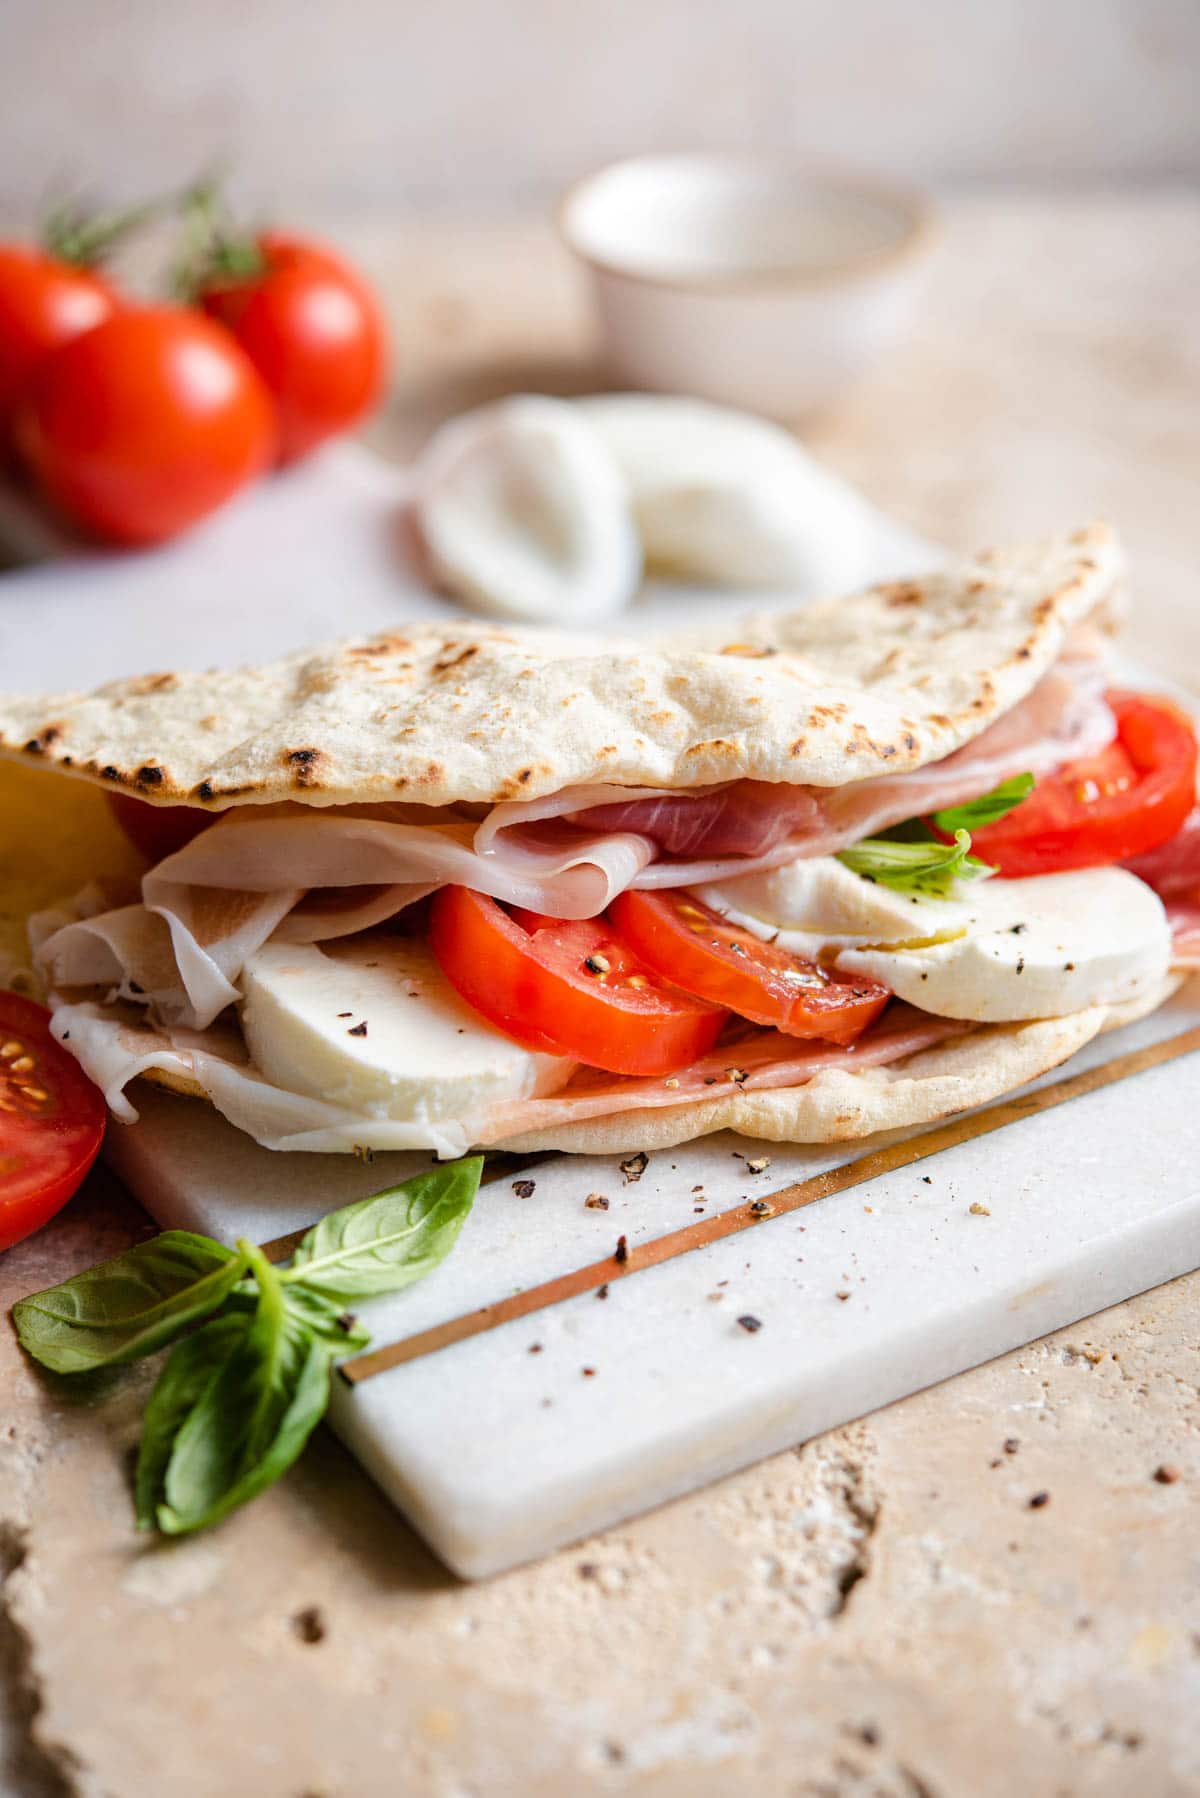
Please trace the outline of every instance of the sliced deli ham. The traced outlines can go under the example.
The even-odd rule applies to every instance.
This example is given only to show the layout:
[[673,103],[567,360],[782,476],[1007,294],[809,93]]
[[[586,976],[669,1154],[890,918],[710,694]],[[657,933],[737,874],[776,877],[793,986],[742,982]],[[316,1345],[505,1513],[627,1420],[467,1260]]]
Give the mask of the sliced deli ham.
[[629,1111],[674,1106],[729,1090],[768,1090],[802,1085],[823,1070],[887,1065],[966,1031],[971,1025],[932,1016],[902,1003],[894,1003],[848,1048],[821,1041],[804,1041],[770,1028],[729,1035],[709,1054],[674,1076],[654,1079],[616,1076],[581,1067],[562,1090],[546,1099],[528,1099],[493,1108],[484,1121],[478,1141],[485,1146],[516,1135]]

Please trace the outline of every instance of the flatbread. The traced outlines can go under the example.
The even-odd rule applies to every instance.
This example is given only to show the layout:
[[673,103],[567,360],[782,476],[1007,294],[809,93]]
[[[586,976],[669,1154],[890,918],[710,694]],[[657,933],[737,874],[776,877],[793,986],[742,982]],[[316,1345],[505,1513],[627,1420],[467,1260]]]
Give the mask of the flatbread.
[[561,636],[463,623],[403,627],[385,637],[307,652],[255,669],[136,676],[87,693],[0,697],[0,753],[23,757],[154,801],[213,809],[290,800],[315,806],[403,799],[432,805],[534,798],[592,782],[685,789],[735,778],[828,786],[909,770],[949,754],[1022,699],[1056,660],[1068,629],[1105,602],[1123,565],[1114,533],[1096,525],[1031,546],[980,555],[952,569],[762,620],[713,651]]
[[508,1138],[494,1147],[521,1154],[548,1150],[603,1155],[665,1149],[727,1128],[751,1139],[809,1144],[850,1141],[884,1132],[928,1124],[994,1100],[1066,1061],[1097,1035],[1133,1022],[1160,1008],[1185,981],[1186,975],[1173,972],[1153,992],[1114,1006],[1098,1006],[1064,1017],[1019,1024],[984,1026],[889,1065],[859,1070],[827,1069],[801,1087],[725,1095],[676,1107],[625,1113]]

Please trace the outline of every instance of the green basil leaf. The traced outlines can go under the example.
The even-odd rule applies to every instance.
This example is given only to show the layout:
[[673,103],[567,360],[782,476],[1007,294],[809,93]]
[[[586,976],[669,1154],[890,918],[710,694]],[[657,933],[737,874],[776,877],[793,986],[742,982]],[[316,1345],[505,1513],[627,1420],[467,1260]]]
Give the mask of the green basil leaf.
[[177,1430],[162,1480],[162,1500],[155,1510],[159,1527],[167,1534],[184,1534],[212,1525],[269,1486],[294,1462],[326,1408],[333,1355],[329,1341],[313,1330],[304,1316],[286,1303],[279,1275],[253,1245],[243,1245],[259,1285],[259,1301],[244,1334],[212,1378],[206,1381]]
[[956,880],[981,878],[995,872],[989,865],[969,855],[971,839],[967,831],[960,829],[955,834],[955,842],[949,846],[936,841],[910,842],[882,838],[866,839],[838,854],[838,859],[854,873],[897,890],[940,897],[948,896]]
[[425,1275],[443,1260],[455,1243],[473,1203],[482,1170],[482,1157],[474,1156],[450,1163],[328,1215],[306,1234],[281,1278],[287,1283],[300,1283],[337,1299],[356,1299],[399,1290]]
[[299,1283],[284,1285],[283,1293],[285,1305],[316,1334],[327,1340],[334,1355],[339,1357],[365,1349],[370,1341],[370,1332],[357,1316],[348,1311],[340,1299],[335,1299]]
[[57,1373],[71,1373],[132,1360],[160,1348],[187,1327],[218,1309],[247,1267],[244,1256],[207,1237],[182,1231],[167,1231],[57,1286],[24,1298],[13,1307],[13,1319],[22,1345],[34,1358]]
[[154,1527],[165,1479],[178,1431],[235,1350],[242,1345],[253,1323],[250,1311],[230,1311],[208,1321],[199,1330],[175,1345],[153,1388],[145,1411],[135,1479],[135,1498],[139,1528]]
[[933,821],[941,831],[951,835],[961,829],[969,831],[982,828],[1006,815],[1025,800],[1034,788],[1035,778],[1032,773],[1022,773],[1002,782],[990,792],[963,805],[938,811],[933,814]]

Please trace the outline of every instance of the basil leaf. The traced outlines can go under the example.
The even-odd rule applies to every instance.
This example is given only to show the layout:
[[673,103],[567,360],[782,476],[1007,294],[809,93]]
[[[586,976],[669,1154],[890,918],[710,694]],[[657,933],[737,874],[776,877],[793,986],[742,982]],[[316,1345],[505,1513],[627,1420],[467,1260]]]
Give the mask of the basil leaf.
[[285,1305],[296,1317],[329,1343],[332,1352],[338,1357],[364,1349],[370,1343],[370,1332],[358,1318],[347,1310],[341,1300],[328,1297],[321,1292],[298,1283],[284,1285],[283,1293]]
[[294,1462],[326,1408],[333,1355],[330,1344],[286,1301],[279,1275],[253,1245],[243,1245],[260,1288],[258,1303],[241,1339],[233,1342],[232,1351],[213,1377],[204,1382],[176,1433],[162,1478],[162,1499],[155,1508],[158,1525],[166,1534],[185,1534],[213,1524],[269,1486]]
[[205,1236],[170,1230],[56,1286],[23,1298],[12,1309],[20,1343],[34,1358],[57,1373],[71,1373],[132,1360],[155,1351],[188,1326],[218,1309],[247,1267],[244,1256]]
[[853,872],[896,890],[941,897],[947,896],[956,880],[981,878],[995,872],[989,865],[969,855],[971,838],[966,830],[956,830],[954,843],[896,841],[883,838],[866,839],[839,853],[837,858]]
[[339,1299],[361,1298],[399,1290],[420,1278],[441,1262],[453,1247],[474,1200],[482,1169],[482,1156],[455,1161],[330,1214],[308,1231],[281,1277]]
[[968,831],[982,828],[1004,816],[1025,800],[1034,788],[1035,778],[1032,773],[1022,773],[1001,783],[989,793],[963,805],[938,811],[933,814],[933,821],[939,830],[952,834],[963,828]]
[[250,1312],[230,1311],[214,1318],[174,1347],[150,1395],[144,1417],[135,1478],[135,1500],[139,1527],[145,1529],[154,1527],[166,1473],[180,1427],[251,1328],[252,1318]]

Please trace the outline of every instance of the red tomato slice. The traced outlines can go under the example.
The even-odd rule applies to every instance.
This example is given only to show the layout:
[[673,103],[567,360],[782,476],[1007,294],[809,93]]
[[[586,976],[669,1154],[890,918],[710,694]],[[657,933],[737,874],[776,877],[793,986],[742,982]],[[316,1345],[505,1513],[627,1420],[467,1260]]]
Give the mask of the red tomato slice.
[[797,1037],[820,1038],[842,1044],[851,1042],[879,1015],[890,997],[889,989],[877,982],[827,972],[814,963],[729,924],[687,892],[626,892],[614,900],[609,913],[622,938],[661,976],[685,990],[722,1005],[748,1019]]
[[215,821],[215,816],[198,808],[183,806],[156,806],[130,795],[110,793],[107,797],[114,815],[123,832],[136,848],[154,864],[182,848],[197,835]]
[[12,992],[0,991],[0,1252],[41,1227],[73,1195],[96,1158],[104,1132],[106,1111],[103,1097],[70,1054],[50,1036],[48,1011]]
[[1118,739],[1099,755],[1067,764],[1039,780],[1031,795],[1003,819],[972,833],[972,852],[1011,878],[1117,863],[1163,844],[1179,831],[1196,801],[1197,743],[1193,722],[1166,699],[1117,690],[1106,695],[1118,722]]
[[611,1072],[636,1075],[666,1075],[689,1065],[712,1046],[728,1013],[695,997],[671,990],[599,920],[568,922],[531,916],[537,926],[530,930],[490,898],[461,887],[448,886],[438,892],[431,908],[430,943],[439,966],[463,998],[499,1030],[531,1050],[558,1054]]

